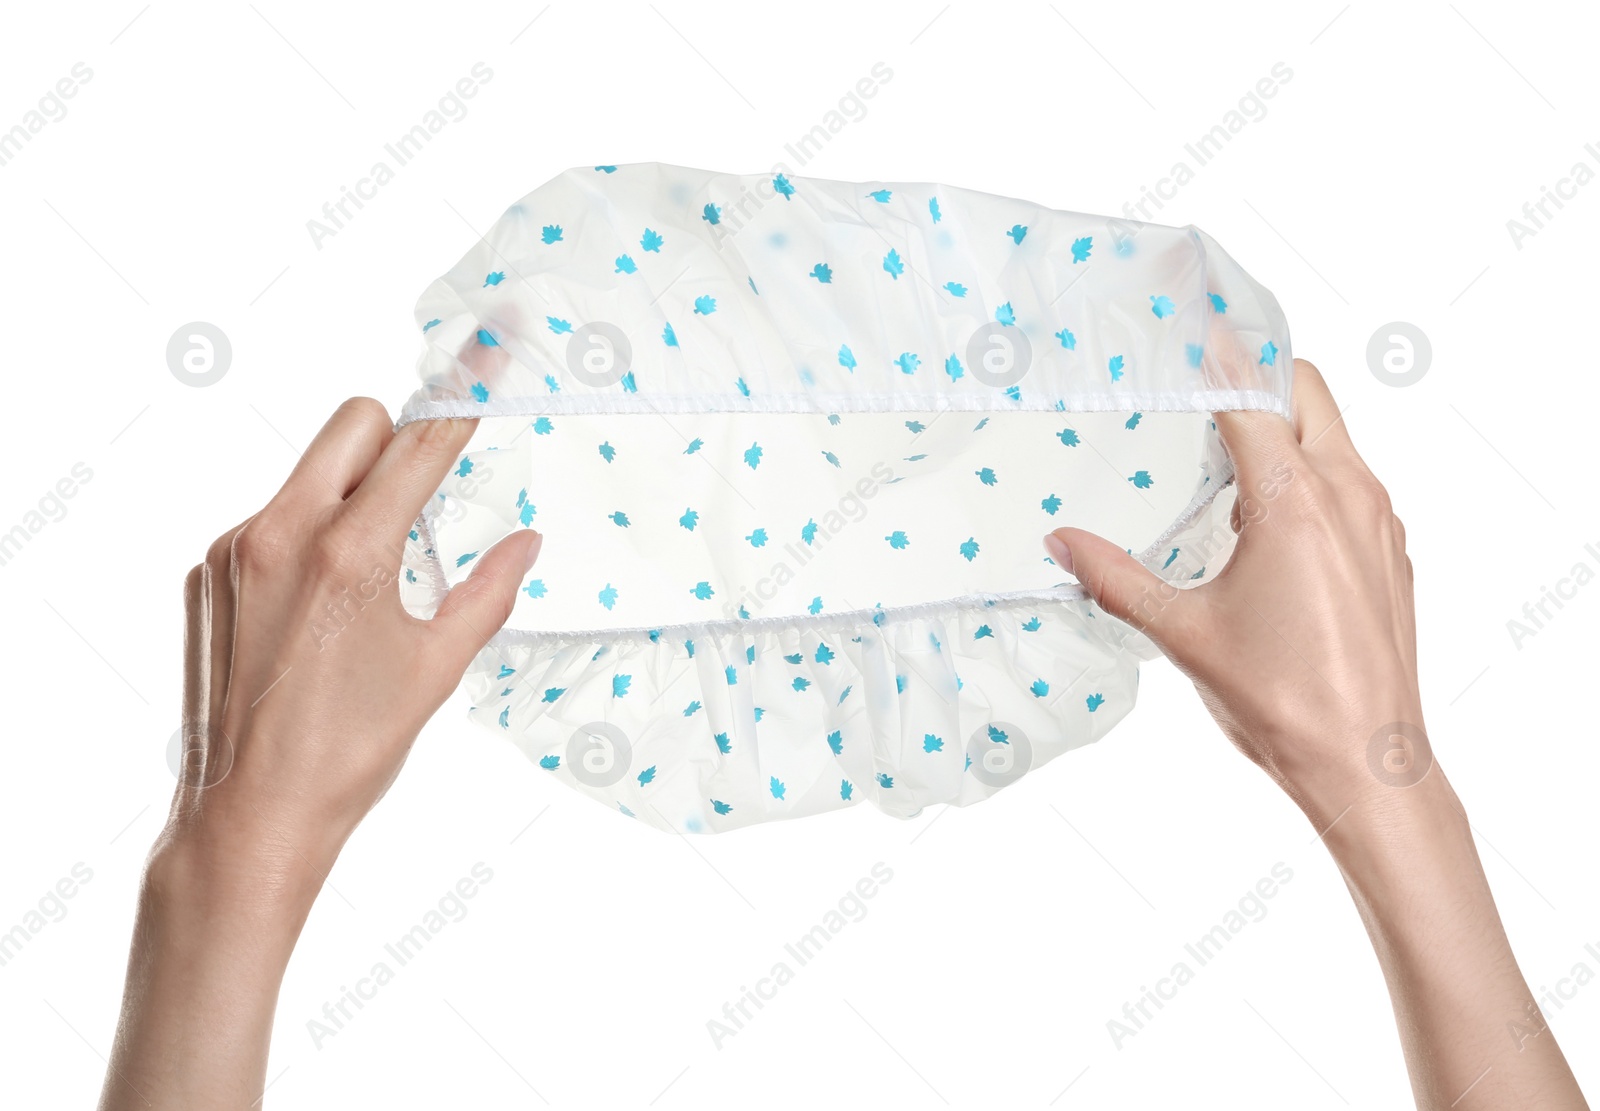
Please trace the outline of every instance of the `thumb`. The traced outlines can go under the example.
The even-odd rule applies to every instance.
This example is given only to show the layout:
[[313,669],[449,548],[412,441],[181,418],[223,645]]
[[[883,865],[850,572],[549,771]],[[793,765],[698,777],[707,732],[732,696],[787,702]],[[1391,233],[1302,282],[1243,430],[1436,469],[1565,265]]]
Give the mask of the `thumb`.
[[1045,548],[1052,560],[1075,577],[1097,604],[1108,613],[1142,631],[1159,643],[1166,643],[1194,604],[1189,592],[1157,576],[1126,551],[1097,535],[1076,528],[1060,528],[1044,537]]
[[534,564],[542,544],[542,535],[532,530],[521,530],[502,539],[480,558],[470,576],[448,592],[430,623],[434,636],[440,641],[440,651],[457,671],[463,671],[472,658],[504,624],[511,614],[522,579]]

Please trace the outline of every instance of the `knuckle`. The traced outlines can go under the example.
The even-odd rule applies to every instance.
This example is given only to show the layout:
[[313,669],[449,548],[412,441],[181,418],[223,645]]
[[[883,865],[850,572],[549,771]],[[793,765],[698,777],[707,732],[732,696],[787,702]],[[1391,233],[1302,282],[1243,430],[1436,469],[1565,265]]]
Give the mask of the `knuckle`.
[[241,530],[224,534],[213,541],[208,547],[204,562],[213,575],[225,575],[230,565],[234,543]]
[[230,556],[233,563],[242,568],[256,570],[271,563],[271,556],[269,550],[272,546],[266,539],[266,531],[245,529],[236,535],[231,546]]
[[1362,510],[1382,521],[1393,520],[1394,516],[1391,499],[1385,487],[1369,472],[1352,484],[1352,492],[1357,503]]
[[287,548],[288,535],[276,520],[257,517],[239,529],[232,537],[228,555],[234,565],[248,570],[259,571],[281,561]]
[[1307,484],[1316,486],[1319,499],[1324,506],[1337,511],[1336,515],[1353,524],[1358,522],[1364,527],[1387,528],[1394,514],[1389,494],[1381,482],[1358,458],[1332,464],[1317,475],[1317,482]]

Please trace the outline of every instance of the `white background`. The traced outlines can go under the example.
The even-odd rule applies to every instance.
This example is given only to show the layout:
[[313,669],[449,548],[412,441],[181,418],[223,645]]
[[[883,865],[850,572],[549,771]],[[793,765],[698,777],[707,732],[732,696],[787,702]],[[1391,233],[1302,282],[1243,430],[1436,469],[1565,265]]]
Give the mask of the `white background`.
[[[1280,61],[1294,74],[1253,121],[1154,218],[1203,226],[1283,302],[1299,355],[1319,363],[1409,530],[1430,736],[1472,816],[1502,914],[1535,993],[1597,958],[1594,668],[1600,585],[1588,585],[1519,649],[1505,624],[1581,561],[1599,569],[1594,331],[1600,182],[1587,185],[1518,249],[1505,224],[1582,160],[1600,167],[1592,10],[1540,4],[951,4],[511,5],[31,4],[8,12],[0,86],[0,129],[18,122],[79,61],[94,77],[0,172],[0,326],[5,333],[2,532],[81,461],[94,477],[0,574],[5,602],[5,764],[0,780],[0,932],[18,923],[78,861],[94,876],[0,973],[0,1101],[13,1106],[86,1106],[97,1091],[113,1031],[139,871],[172,789],[165,745],[178,724],[182,577],[212,539],[263,504],[336,403],[360,392],[397,408],[412,388],[412,301],[513,200],[568,166],[658,160],[728,171],[951,183],[1086,212],[1121,214]],[[287,1106],[777,1106],[1406,1107],[1410,1096],[1382,978],[1342,882],[1299,812],[1224,741],[1183,679],[1162,661],[1147,667],[1140,707],[1105,742],[1055,761],[985,805],[897,822],[868,808],[692,841],[645,830],[558,786],[451,703],[428,728],[396,787],[353,838],[309,920],[280,998],[268,1101]],[[719,1050],[705,1027],[879,861],[894,871],[867,911]],[[494,76],[455,121],[319,251],[305,227],[480,60]],[[1105,1026],[1280,861],[1294,877],[1230,946],[1120,1050]],[[480,860],[494,871],[467,911],[318,1049],[306,1027]],[[1590,1095],[1600,1091],[1600,983],[1574,983],[1550,1022]],[[196,319],[224,328],[235,352],[225,379],[202,390],[175,381],[163,356],[173,330]],[[1432,338],[1433,368],[1408,389],[1380,384],[1365,364],[1369,336],[1392,320],[1415,322]],[[803,169],[785,150],[881,60],[894,77]]]

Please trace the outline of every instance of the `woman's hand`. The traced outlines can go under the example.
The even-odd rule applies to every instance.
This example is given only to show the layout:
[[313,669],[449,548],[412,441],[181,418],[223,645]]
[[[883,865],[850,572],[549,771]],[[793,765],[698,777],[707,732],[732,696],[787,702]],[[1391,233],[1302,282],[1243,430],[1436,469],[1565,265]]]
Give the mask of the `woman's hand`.
[[1228,565],[1209,584],[1180,590],[1160,580],[1119,547],[1079,529],[1059,529],[1045,539],[1049,554],[1079,579],[1105,610],[1142,629],[1193,682],[1226,735],[1284,788],[1322,829],[1351,804],[1424,776],[1433,758],[1426,744],[1418,680],[1411,562],[1405,551],[1405,532],[1385,490],[1358,456],[1324,380],[1311,363],[1295,361],[1294,423],[1264,412],[1220,412],[1214,418],[1237,468],[1236,549]]
[[101,1107],[252,1106],[262,1096],[272,1015],[284,967],[317,892],[348,836],[394,781],[419,731],[458,683],[466,665],[510,614],[517,587],[538,553],[540,537],[531,531],[515,532],[482,556],[470,577],[450,592],[431,621],[413,618],[400,605],[397,582],[406,534],[463,449],[476,421],[423,421],[394,432],[386,411],[371,399],[353,399],[333,415],[269,505],[218,539],[185,582],[184,764],[167,823],[152,851],[144,880],[122,1014]]
[[245,523],[219,537],[185,582],[188,640],[184,715],[188,733],[204,741],[204,762],[195,755],[174,800],[168,837],[198,839],[219,852],[283,850],[282,866],[292,870],[298,853],[325,865],[393,781],[421,727],[456,687],[468,662],[509,615],[518,585],[537,555],[540,539],[532,530],[513,534],[484,555],[468,580],[451,592],[432,621],[411,617],[399,602],[400,558],[408,532],[470,438],[475,421],[420,421],[394,432],[384,408],[371,399],[352,399],[335,412],[273,501]]
[[1104,610],[1144,630],[1191,679],[1223,731],[1302,806],[1341,869],[1386,977],[1418,1107],[1431,1109],[1586,1108],[1585,1101],[1517,966],[1476,852],[1469,824],[1425,737],[1418,680],[1411,562],[1387,493],[1357,455],[1327,386],[1312,365],[1297,360],[1292,423],[1266,413],[1218,413],[1215,418],[1238,471],[1237,550],[1212,582],[1181,591],[1160,580],[1120,548],[1082,530],[1060,529],[1045,539],[1052,558],[1074,574]]

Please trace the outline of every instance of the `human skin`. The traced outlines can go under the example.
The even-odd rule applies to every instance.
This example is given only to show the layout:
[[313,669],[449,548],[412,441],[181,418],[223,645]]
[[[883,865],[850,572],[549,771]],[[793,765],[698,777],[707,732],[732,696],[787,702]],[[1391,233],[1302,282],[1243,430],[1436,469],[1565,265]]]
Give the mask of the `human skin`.
[[263,1094],[272,1019],[285,966],[317,893],[350,833],[394,781],[421,727],[457,685],[467,663],[509,615],[519,583],[536,556],[541,538],[531,531],[513,533],[479,558],[471,576],[452,590],[430,622],[406,614],[394,583],[406,534],[463,449],[476,422],[418,422],[393,433],[389,416],[376,400],[347,401],[328,421],[278,494],[259,513],[218,539],[185,581],[186,634],[183,718],[196,749],[177,786],[169,817],[149,856],[141,890],[122,1010],[101,1102],[101,1108],[250,1108]]
[[[123,1005],[100,1108],[257,1106],[263,1094],[273,1013],[285,968],[310,908],[347,837],[393,782],[419,730],[457,684],[470,658],[503,623],[541,540],[532,532],[515,532],[482,556],[429,622],[405,614],[393,584],[404,536],[469,439],[473,422],[417,422],[394,433],[379,403],[358,398],[336,411],[278,495],[258,514],[217,540],[186,581],[184,717],[199,756],[186,767],[143,877]],[[1379,779],[1368,766],[1369,737],[1387,722],[1422,724],[1409,561],[1386,495],[1355,454],[1320,375],[1297,362],[1294,425],[1265,412],[1216,415],[1245,491],[1274,490],[1265,512],[1241,511],[1235,558],[1211,583],[1173,595],[1119,548],[1087,533],[1059,529],[1046,546],[1108,610],[1143,628],[1191,678],[1226,734],[1300,804],[1337,860],[1371,936],[1392,995],[1420,1108],[1578,1108],[1586,1105],[1549,1030],[1514,1041],[1510,1023],[1542,1027],[1501,926],[1458,801],[1435,762],[1413,786],[1406,768]],[[345,614],[328,636],[329,604]]]
[[1237,470],[1236,549],[1227,566],[1208,584],[1174,591],[1122,549],[1092,534],[1064,527],[1045,537],[1046,551],[1110,613],[1142,629],[1191,681],[1224,733],[1301,807],[1337,863],[1368,932],[1389,990],[1417,1106],[1426,1109],[1574,1109],[1586,1102],[1517,965],[1476,851],[1465,811],[1427,743],[1418,677],[1412,565],[1387,493],[1356,452],[1329,390],[1315,366],[1296,360],[1292,423],[1265,413],[1225,412],[1214,416]]

